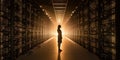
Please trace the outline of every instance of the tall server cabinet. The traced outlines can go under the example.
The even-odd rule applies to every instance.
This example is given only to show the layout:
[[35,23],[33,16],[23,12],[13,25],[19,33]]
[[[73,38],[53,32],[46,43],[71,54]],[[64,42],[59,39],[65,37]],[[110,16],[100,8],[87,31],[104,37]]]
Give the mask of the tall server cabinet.
[[[108,0],[110,1],[106,0],[81,0],[80,2],[79,0],[79,5],[74,6],[77,8],[73,9],[73,10],[70,18],[68,22],[66,27],[70,33],[67,36],[82,46],[87,49],[91,52],[96,53],[94,54],[98,55],[101,60],[116,60],[116,46],[115,46],[116,44],[115,33],[116,35],[115,30],[115,3],[116,5],[115,0]],[[68,7],[69,8],[72,6]],[[71,3],[70,5],[72,5]]]
[[[35,47],[39,44],[45,41],[46,40],[52,36],[50,34],[51,30],[51,26],[53,25],[49,18],[46,14],[42,9],[42,7],[41,9],[37,3],[36,5],[36,2],[32,0],[1,0],[0,5],[0,60],[16,60],[18,56],[23,55],[21,54],[25,54],[29,51]],[[49,31],[45,31],[48,30],[49,27]]]

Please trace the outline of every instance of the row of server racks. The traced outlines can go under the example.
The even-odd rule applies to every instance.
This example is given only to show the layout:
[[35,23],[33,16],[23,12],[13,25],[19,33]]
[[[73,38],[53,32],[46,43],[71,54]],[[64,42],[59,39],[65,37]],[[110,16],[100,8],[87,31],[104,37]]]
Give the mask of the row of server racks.
[[[52,36],[50,34],[51,30],[51,26],[53,25],[49,18],[46,14],[44,10],[45,9],[40,8],[34,0],[1,0],[0,5],[0,60],[16,60],[18,56],[25,54],[39,44],[43,42]],[[46,30],[50,29],[49,30],[49,31]]]
[[[66,25],[67,30],[65,30],[70,32],[67,35],[67,37],[71,38],[71,39],[79,44],[90,51],[91,52],[97,55],[102,60],[118,60],[120,59],[116,59],[116,41],[115,36],[116,38],[115,33],[116,35],[115,30],[115,4],[116,6],[115,0],[82,0],[80,1],[78,6],[76,6],[75,10],[72,12],[71,17]],[[69,6],[68,8],[70,8]]]

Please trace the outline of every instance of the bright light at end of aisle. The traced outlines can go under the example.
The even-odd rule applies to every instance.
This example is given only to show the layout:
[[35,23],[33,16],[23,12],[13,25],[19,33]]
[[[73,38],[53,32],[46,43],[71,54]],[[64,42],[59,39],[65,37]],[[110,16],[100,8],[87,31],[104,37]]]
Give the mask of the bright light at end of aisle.
[[61,24],[61,20],[59,18],[57,22],[59,23],[57,24]]

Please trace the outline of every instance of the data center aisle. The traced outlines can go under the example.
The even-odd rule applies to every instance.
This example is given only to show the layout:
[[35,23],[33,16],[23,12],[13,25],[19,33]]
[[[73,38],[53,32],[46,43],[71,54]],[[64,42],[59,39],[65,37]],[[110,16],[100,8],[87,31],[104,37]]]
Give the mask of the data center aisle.
[[19,59],[16,60],[99,60],[98,57],[93,54],[89,52],[85,49],[74,42],[68,38],[66,37],[63,38],[63,41],[61,47],[62,51],[60,52],[58,52],[57,45],[57,37],[53,37],[51,38],[35,48],[27,54],[25,55],[23,55],[17,58]]

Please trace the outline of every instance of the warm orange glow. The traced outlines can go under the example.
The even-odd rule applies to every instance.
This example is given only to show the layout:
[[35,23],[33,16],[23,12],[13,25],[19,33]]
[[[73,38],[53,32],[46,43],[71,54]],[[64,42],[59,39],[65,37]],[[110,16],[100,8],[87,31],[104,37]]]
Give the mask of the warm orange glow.
[[61,20],[59,18],[58,20],[58,24],[61,24]]
[[58,35],[57,28],[58,30],[58,25],[61,25],[62,37],[64,37],[67,33],[64,25],[62,25],[62,20],[59,16],[57,19],[57,23],[53,26],[55,27],[52,27],[52,35],[53,35],[57,37]]
[[62,32],[62,36],[65,36],[65,30],[61,28]]
[[[65,36],[65,31],[62,29],[61,28],[62,32],[62,36]],[[53,35],[58,36],[58,34],[56,30],[54,33],[53,31]]]
[[58,33],[56,32],[53,34],[56,36],[58,36]]

